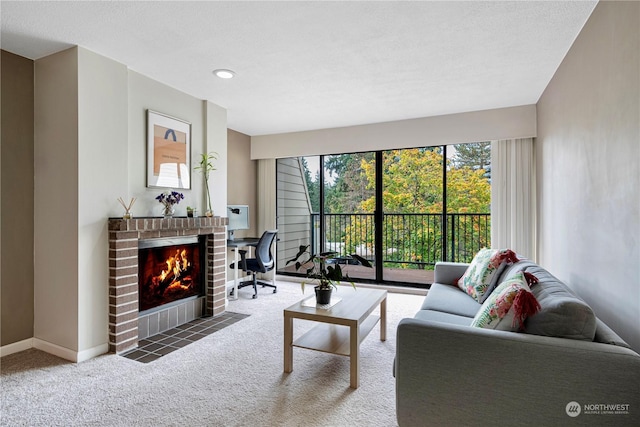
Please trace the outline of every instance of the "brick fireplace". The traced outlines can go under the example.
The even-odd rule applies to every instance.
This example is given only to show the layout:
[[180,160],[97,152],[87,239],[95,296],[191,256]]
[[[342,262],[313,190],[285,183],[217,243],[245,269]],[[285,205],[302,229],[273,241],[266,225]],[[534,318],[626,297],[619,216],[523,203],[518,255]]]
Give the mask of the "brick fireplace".
[[[175,315],[171,312],[157,314],[161,319],[166,318],[164,324],[173,327],[191,320],[190,316],[214,316],[225,312],[226,252],[226,226],[228,219],[220,217],[210,217],[184,218],[179,217],[170,219],[158,218],[138,218],[132,219],[110,218],[108,223],[109,233],[109,351],[119,353],[137,347],[139,337],[150,332],[149,320],[144,317],[144,323],[139,323],[138,268],[138,248],[140,240],[189,236],[204,236],[206,240],[205,248],[206,272],[204,276],[204,297],[188,302],[184,307],[174,307]],[[187,314],[179,315],[180,310]]]

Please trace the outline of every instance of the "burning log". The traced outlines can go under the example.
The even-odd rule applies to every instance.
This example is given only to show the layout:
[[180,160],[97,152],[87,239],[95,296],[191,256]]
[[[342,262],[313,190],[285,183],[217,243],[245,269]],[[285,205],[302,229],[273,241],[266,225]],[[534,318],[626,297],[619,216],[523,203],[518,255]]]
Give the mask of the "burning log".
[[189,265],[183,270],[170,270],[168,274],[162,279],[159,282],[156,289],[156,295],[162,295],[171,284],[175,282],[180,281],[187,277],[191,275],[193,267]]
[[162,296],[169,287],[174,283],[178,282],[187,276],[191,274],[192,266],[188,259],[186,249],[177,250],[174,256],[169,257],[165,262],[167,268],[161,272],[160,276],[153,277],[152,282],[153,282],[152,286],[155,290],[155,295]]

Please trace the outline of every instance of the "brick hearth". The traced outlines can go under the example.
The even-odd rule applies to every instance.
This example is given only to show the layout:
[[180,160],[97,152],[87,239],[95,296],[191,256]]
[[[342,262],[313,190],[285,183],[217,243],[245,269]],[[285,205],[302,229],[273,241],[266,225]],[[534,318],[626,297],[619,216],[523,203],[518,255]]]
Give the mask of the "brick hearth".
[[140,218],[125,220],[121,218],[109,218],[109,351],[119,353],[138,347],[138,241],[144,239],[163,238],[183,236],[206,236],[206,259],[207,268],[205,290],[205,315],[214,316],[225,312],[226,232],[227,218],[216,217],[178,218],[169,219],[157,218]]

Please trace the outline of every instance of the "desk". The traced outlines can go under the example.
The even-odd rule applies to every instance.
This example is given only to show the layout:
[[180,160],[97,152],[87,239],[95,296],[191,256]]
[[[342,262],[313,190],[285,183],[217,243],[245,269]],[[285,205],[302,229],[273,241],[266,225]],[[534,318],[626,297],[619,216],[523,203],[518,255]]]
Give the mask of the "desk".
[[247,248],[256,247],[259,240],[259,238],[249,237],[244,238],[237,238],[233,240],[227,240],[226,246],[229,248],[234,248],[234,287],[233,285],[234,293],[234,300],[238,300],[239,271],[241,270],[239,264],[240,259],[239,254],[239,248]]

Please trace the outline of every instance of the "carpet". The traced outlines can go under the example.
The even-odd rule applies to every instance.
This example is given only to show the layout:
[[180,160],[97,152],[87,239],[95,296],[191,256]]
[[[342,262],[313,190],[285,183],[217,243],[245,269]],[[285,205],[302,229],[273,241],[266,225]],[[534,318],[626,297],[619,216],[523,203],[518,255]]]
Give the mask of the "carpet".
[[[379,341],[379,324],[361,344],[360,387],[356,390],[349,388],[349,361],[347,357],[294,348],[293,373],[283,374],[283,309],[303,298],[299,283],[278,280],[278,294],[259,288],[259,299],[251,299],[252,290],[240,291],[238,300],[229,302],[227,310],[251,316],[149,363],[142,363],[112,354],[103,355],[81,363],[75,364],[34,349],[3,357],[0,361],[1,401],[0,426],[306,426],[396,426],[394,379],[392,375],[397,323],[404,317],[412,317],[420,307],[424,296],[389,293],[387,305],[387,341]],[[313,322],[295,319],[294,338],[313,326]]]

